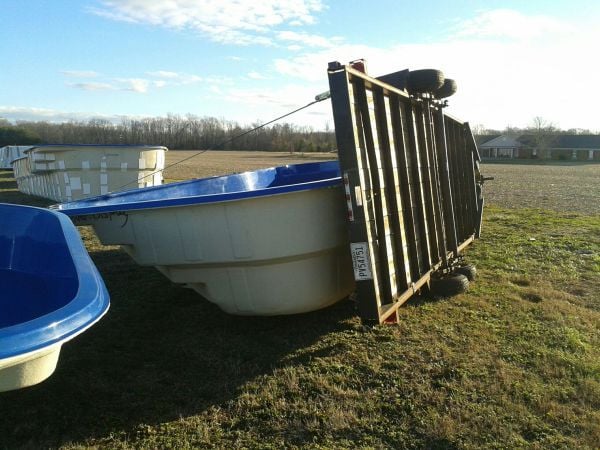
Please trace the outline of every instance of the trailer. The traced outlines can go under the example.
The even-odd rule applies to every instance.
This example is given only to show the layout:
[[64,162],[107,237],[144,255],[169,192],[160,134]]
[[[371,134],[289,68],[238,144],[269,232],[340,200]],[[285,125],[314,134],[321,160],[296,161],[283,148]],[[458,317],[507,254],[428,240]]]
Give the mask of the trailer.
[[329,64],[328,73],[339,160],[346,194],[347,222],[356,288],[356,296],[362,321],[366,323],[397,322],[397,308],[422,290],[441,295],[448,295],[464,291],[475,274],[474,266],[465,265],[462,259],[463,250],[480,235],[483,206],[482,186],[484,179],[479,170],[480,158],[469,124],[446,114],[447,98],[456,91],[456,83],[437,70],[401,71],[375,78],[367,75],[364,60],[357,60],[345,66],[336,61]]

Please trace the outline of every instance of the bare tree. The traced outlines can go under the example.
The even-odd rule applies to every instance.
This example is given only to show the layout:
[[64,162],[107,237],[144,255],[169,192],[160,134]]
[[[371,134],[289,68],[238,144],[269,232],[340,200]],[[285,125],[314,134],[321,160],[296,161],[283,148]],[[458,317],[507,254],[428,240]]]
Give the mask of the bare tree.
[[171,149],[218,149],[292,151],[329,151],[335,149],[335,136],[331,130],[315,131],[308,127],[301,127],[287,123],[276,124],[266,127],[260,127],[260,121],[244,127],[235,122],[213,117],[199,117],[191,115],[183,116],[170,114],[165,117],[160,117],[136,119],[123,117],[118,125],[103,119],[92,119],[87,122],[79,122],[73,121],[59,124],[44,122],[19,122],[16,127],[38,136],[40,141],[49,144],[139,144],[164,145]]
[[532,126],[528,127],[528,132],[533,136],[533,147],[539,158],[546,159],[551,157],[550,150],[555,143],[557,138],[558,130],[556,126],[552,123],[539,116],[535,116],[532,122]]

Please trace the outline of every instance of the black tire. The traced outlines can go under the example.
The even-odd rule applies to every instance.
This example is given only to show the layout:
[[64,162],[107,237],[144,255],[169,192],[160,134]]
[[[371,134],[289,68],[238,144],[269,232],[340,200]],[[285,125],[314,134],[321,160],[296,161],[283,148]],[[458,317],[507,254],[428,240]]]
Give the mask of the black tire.
[[411,93],[424,93],[428,92],[432,93],[437,91],[444,85],[444,76],[441,71],[433,69],[423,69],[419,70],[411,71],[408,73],[407,84],[407,90]]
[[473,281],[476,277],[477,273],[476,267],[474,265],[470,264],[464,264],[466,265],[459,266],[454,269],[453,273],[464,275],[469,281]]
[[435,91],[434,96],[439,99],[446,98],[452,96],[457,90],[457,84],[455,80],[446,78],[443,84],[440,88]]
[[466,276],[459,274],[451,274],[440,278],[432,278],[430,281],[430,291],[434,296],[449,297],[465,292],[469,286],[469,281]]

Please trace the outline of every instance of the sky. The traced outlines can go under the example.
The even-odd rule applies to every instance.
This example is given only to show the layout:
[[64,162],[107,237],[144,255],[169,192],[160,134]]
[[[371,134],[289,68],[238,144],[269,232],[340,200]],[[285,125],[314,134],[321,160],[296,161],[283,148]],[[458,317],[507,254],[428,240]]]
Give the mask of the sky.
[[[600,3],[596,0],[463,1],[421,0],[113,0],[0,0],[0,117],[10,120],[81,121],[97,118],[119,122],[122,117],[156,117],[170,114],[218,117],[245,125],[263,123],[303,105],[328,88],[327,63],[365,58],[369,75],[378,76],[404,69],[436,68],[458,83],[458,92],[449,99],[448,113],[475,126],[496,129],[531,126],[536,116],[564,130],[575,128],[600,132],[600,89],[596,80],[600,79]],[[318,130],[334,128],[330,103],[326,100],[284,120]]]

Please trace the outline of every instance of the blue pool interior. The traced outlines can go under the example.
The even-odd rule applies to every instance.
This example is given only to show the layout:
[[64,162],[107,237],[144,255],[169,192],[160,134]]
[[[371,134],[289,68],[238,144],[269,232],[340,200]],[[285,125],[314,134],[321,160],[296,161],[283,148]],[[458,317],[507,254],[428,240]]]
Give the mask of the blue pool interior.
[[0,212],[0,285],[2,289],[0,297],[0,327],[5,327],[31,320],[49,313],[64,306],[74,297],[78,287],[77,274],[59,221],[53,216],[36,209],[17,209],[13,207],[1,207]]
[[337,160],[311,163],[288,165],[229,175],[206,178],[120,192],[57,205],[57,209],[70,216],[172,206],[235,200],[333,186],[341,185],[340,170]]
[[69,219],[63,214],[39,208],[18,205],[0,204],[0,357],[12,356],[40,348],[63,339],[89,326],[105,313],[109,306],[109,298],[104,283],[88,255],[76,229]]

